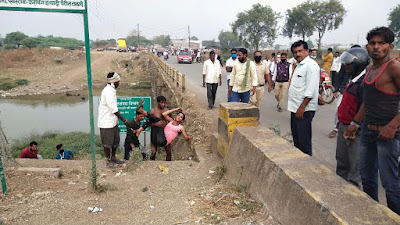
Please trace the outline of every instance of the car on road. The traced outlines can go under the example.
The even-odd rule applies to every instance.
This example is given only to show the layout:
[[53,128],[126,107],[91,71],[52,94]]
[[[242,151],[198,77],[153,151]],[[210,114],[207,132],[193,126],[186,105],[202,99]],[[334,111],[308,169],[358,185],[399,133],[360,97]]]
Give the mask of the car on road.
[[190,53],[191,52],[179,52],[178,56],[177,57],[178,63],[187,63],[191,64],[192,62],[192,57]]

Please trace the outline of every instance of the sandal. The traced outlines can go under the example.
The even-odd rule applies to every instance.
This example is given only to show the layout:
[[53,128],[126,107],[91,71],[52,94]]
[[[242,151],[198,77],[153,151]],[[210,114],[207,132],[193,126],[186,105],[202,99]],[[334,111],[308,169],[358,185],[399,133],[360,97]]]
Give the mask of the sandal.
[[140,99],[137,107],[138,109],[143,107],[144,101],[143,97],[142,99]]
[[335,138],[338,132],[335,130],[331,131],[329,134],[329,138]]

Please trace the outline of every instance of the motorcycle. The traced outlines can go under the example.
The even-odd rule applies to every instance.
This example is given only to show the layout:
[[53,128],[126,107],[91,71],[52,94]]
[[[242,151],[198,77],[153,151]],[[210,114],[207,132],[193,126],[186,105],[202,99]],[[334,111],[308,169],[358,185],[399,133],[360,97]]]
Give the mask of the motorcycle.
[[164,59],[165,61],[168,60],[169,57],[167,53],[165,56],[164,54]]
[[333,102],[335,98],[334,97],[334,88],[331,83],[331,79],[329,75],[325,70],[321,69],[321,81],[319,87],[319,93],[322,98],[326,104],[329,104]]

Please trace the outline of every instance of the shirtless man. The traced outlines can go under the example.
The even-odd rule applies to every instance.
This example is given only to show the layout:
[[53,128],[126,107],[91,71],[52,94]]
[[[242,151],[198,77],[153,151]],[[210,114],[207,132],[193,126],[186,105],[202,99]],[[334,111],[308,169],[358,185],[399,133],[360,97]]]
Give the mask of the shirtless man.
[[[149,113],[160,119],[160,121],[155,123],[151,123],[151,153],[150,160],[155,160],[157,149],[157,147],[163,147],[166,145],[167,141],[165,137],[164,130],[164,128],[167,124],[167,122],[162,114],[164,112],[168,110],[169,109],[165,108],[166,102],[166,98],[163,96],[158,96],[157,99],[157,104],[158,104],[156,108],[151,109]],[[166,151],[171,150],[166,147]]]
[[387,204],[391,210],[400,215],[400,181],[398,167],[398,158],[400,154],[400,133],[399,129],[400,123],[399,103],[400,99],[400,62],[390,58],[390,53],[393,48],[394,34],[388,27],[377,27],[370,31],[367,35],[368,44],[366,46],[369,56],[373,59],[373,64],[365,69],[367,72],[365,77],[363,86],[364,102],[351,124],[344,133],[344,137],[353,140],[358,127],[362,124],[362,133],[360,145],[360,174],[364,191],[378,202],[378,171],[381,178],[382,184],[386,192]]

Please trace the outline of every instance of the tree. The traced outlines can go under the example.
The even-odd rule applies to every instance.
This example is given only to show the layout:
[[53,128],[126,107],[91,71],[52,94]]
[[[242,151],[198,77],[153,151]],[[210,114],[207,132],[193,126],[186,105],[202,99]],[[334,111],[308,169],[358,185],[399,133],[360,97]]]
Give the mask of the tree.
[[314,22],[312,16],[312,6],[311,2],[305,2],[291,9],[288,9],[286,13],[286,19],[284,27],[282,31],[282,35],[292,38],[293,36],[297,36],[301,37],[304,42],[306,37],[310,37],[313,33],[315,29]]
[[103,46],[107,46],[109,43],[109,41],[105,40],[101,40],[97,39],[97,40],[93,42],[93,45],[96,47]]
[[171,39],[169,35],[159,35],[154,37],[152,42],[155,44],[158,44],[164,47],[166,47],[170,45],[171,41]]
[[231,48],[240,46],[241,45],[241,41],[239,39],[233,32],[225,31],[221,30],[218,37],[220,43],[221,49],[225,52],[230,50]]
[[191,36],[190,39],[195,41],[200,40],[195,36]]
[[390,11],[388,21],[389,19],[389,28],[394,32],[396,37],[397,37],[398,42],[400,43],[400,4],[398,5]]
[[314,47],[314,45],[312,41],[311,40],[307,40],[309,41],[306,41],[308,45],[308,47],[309,49],[313,49]]
[[[126,38],[126,41],[127,45],[132,46],[137,46],[138,44],[138,34],[137,30],[132,30]],[[146,46],[152,43],[150,39],[149,41],[146,37],[139,35],[139,44],[142,45]]]
[[7,34],[5,38],[4,43],[6,45],[13,46],[15,49],[15,45],[18,49],[22,43],[22,40],[26,38],[28,36],[21,32],[17,31],[18,32],[12,32]]
[[21,41],[21,44],[26,47],[29,48],[33,48],[38,46],[39,42],[36,38],[28,37],[27,37]]
[[263,6],[259,4],[254,4],[250,10],[242,12],[237,15],[237,20],[232,24],[231,24],[233,32],[238,36],[241,41],[244,41],[245,45],[251,45],[257,49],[262,41],[266,39],[269,44],[272,45],[277,36],[277,20],[279,17],[279,13],[275,12],[269,5]]
[[342,3],[338,0],[329,0],[321,2],[319,1],[310,2],[312,7],[312,16],[314,20],[315,26],[318,33],[318,49],[322,48],[321,47],[321,42],[324,35],[326,31],[333,30],[337,29],[343,22],[343,19],[346,13],[346,11]]
[[114,38],[110,39],[107,39],[108,43],[112,45],[116,45],[117,41],[116,43],[116,39],[112,39]]
[[211,39],[213,40],[206,40],[202,41],[202,45],[208,47],[219,47],[220,45],[219,43],[214,40],[216,39]]

